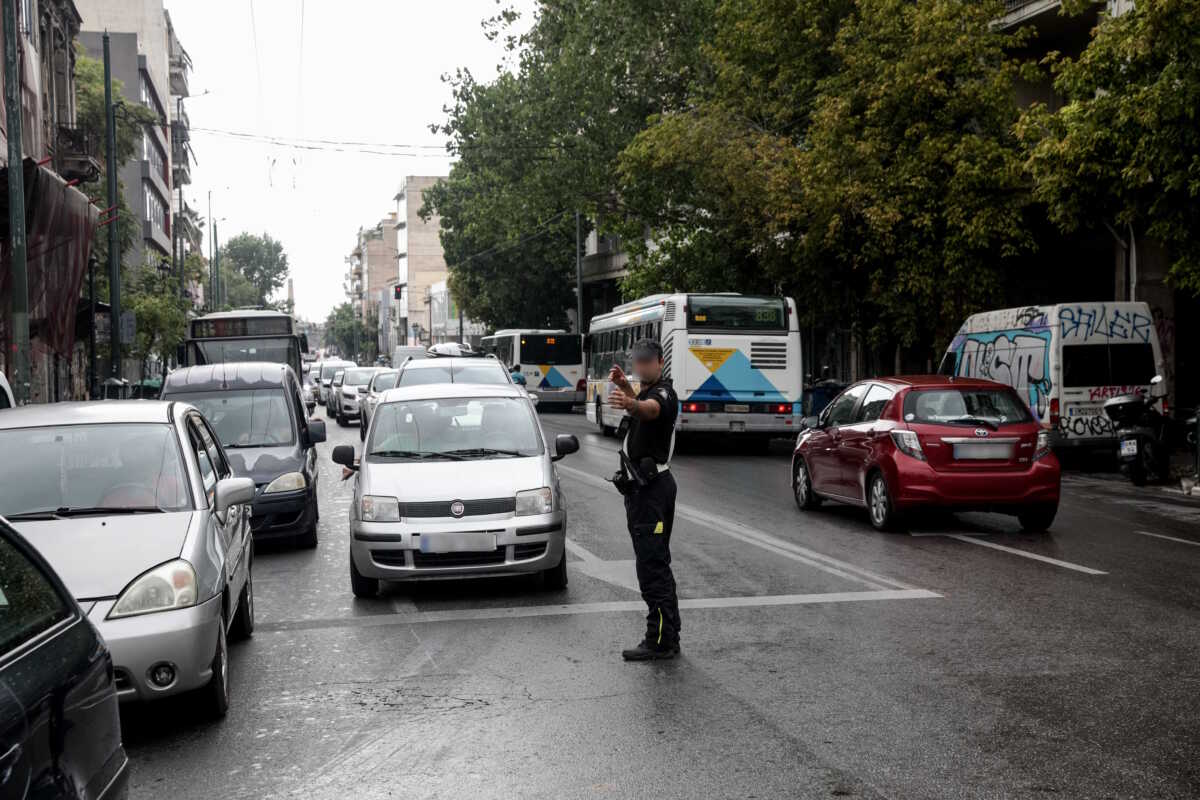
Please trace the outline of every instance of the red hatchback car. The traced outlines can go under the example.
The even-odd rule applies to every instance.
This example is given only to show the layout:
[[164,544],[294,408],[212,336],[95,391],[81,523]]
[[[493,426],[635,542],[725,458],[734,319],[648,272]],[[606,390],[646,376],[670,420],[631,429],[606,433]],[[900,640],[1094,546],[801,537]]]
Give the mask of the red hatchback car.
[[819,416],[805,420],[806,429],[798,436],[792,460],[793,490],[798,507],[809,511],[828,499],[867,507],[871,523],[879,530],[891,529],[906,510],[930,507],[998,512],[1016,515],[1024,529],[1043,533],[1053,522],[1060,498],[1060,466],[1049,445],[1049,432],[1032,417],[1025,402],[1012,388],[995,382],[932,375],[873,379],[853,384],[830,403]]

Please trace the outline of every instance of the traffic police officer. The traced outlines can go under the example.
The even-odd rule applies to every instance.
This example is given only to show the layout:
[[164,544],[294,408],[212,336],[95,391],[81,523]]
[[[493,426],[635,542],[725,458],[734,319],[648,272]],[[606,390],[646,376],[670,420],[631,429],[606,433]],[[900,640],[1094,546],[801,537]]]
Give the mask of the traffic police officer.
[[669,546],[673,523],[677,486],[669,470],[679,403],[670,381],[662,376],[663,352],[658,341],[643,338],[634,344],[632,351],[634,373],[640,382],[641,390],[635,393],[621,367],[614,365],[609,374],[614,388],[608,400],[611,407],[627,411],[630,423],[621,450],[622,469],[613,479],[624,496],[628,529],[631,536],[636,560],[636,571],[642,596],[648,607],[646,631],[643,642],[622,652],[624,659],[637,661],[674,658],[679,653],[680,619]]

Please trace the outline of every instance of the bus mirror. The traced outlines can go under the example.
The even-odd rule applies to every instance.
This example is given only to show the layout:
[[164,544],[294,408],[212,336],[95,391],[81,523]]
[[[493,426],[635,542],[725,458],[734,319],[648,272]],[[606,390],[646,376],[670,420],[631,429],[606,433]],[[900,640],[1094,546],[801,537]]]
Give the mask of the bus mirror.
[[302,333],[299,337],[300,343],[300,348],[302,353],[306,353],[310,352],[309,349],[307,334]]
[[181,365],[181,366],[185,364],[186,352],[186,346],[183,342],[177,345],[176,352],[176,358],[177,364]]

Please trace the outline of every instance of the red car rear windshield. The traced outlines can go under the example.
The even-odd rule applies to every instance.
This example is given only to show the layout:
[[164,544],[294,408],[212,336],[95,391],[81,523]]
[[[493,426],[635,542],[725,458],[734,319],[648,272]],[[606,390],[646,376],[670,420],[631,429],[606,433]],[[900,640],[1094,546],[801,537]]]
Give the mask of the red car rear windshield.
[[1010,388],[953,388],[919,389],[908,392],[904,402],[904,421],[912,423],[977,425],[984,422],[994,425],[1030,422],[1032,418],[1027,406]]

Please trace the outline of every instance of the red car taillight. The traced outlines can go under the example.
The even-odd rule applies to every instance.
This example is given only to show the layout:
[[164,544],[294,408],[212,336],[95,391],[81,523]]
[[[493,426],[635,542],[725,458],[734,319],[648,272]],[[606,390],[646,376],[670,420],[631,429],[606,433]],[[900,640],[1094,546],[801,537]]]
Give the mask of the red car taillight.
[[890,435],[897,448],[906,455],[924,461],[926,458],[921,446],[918,436],[915,431],[904,429],[900,430],[893,430]]
[[575,391],[580,392],[586,391],[587,385],[587,379],[580,379],[577,383],[575,387]]

